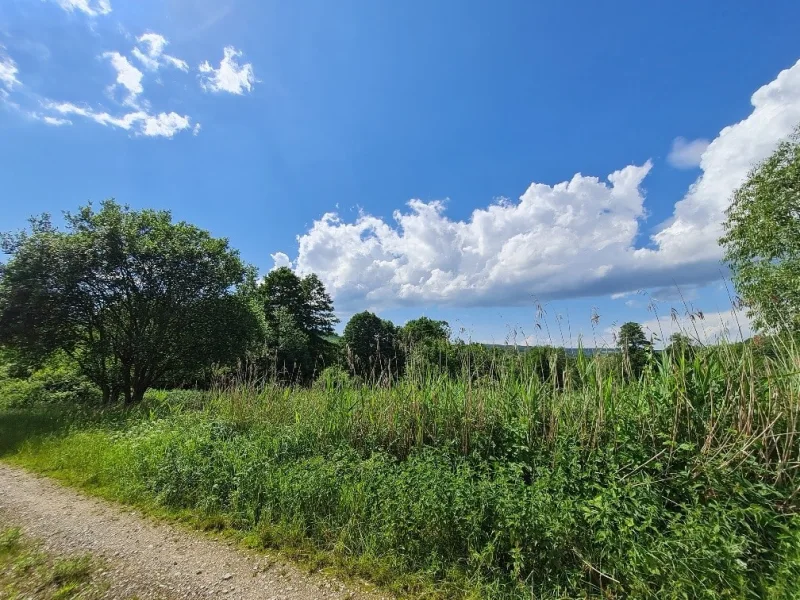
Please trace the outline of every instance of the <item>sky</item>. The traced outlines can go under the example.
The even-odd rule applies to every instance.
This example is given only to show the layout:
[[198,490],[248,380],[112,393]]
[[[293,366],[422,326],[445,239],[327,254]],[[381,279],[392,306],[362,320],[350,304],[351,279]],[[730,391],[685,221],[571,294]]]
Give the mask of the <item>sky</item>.
[[459,336],[482,342],[611,346],[618,325],[633,319],[662,341],[679,327],[703,341],[752,335],[747,316],[730,308],[735,296],[718,242],[731,193],[800,121],[800,2],[777,0],[766,7],[747,1],[678,3],[443,0],[430,1],[296,0],[1,0],[0,5],[0,231],[23,228],[29,215],[60,212],[112,197],[134,208],[158,208],[225,238],[264,274],[277,265],[321,276],[343,321],[366,308],[399,324],[421,315],[447,320]]

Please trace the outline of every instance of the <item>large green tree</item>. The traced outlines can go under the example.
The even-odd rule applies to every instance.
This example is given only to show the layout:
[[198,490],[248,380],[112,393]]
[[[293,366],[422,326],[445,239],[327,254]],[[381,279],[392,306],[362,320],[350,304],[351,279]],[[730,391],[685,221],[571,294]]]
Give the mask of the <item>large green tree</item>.
[[781,143],[772,155],[752,170],[744,184],[734,192],[725,223],[725,234],[720,241],[725,250],[725,259],[733,273],[733,280],[739,294],[746,304],[757,327],[763,330],[789,329],[795,331],[800,330],[800,129],[791,138]]
[[448,322],[443,320],[435,320],[424,316],[409,321],[402,327],[400,331],[403,341],[408,344],[413,346],[421,343],[426,343],[447,340],[450,338],[451,332]]
[[188,379],[213,364],[232,363],[263,337],[263,316],[252,295],[254,275],[225,240],[211,237],[209,233],[184,222],[173,223],[170,212],[150,210],[134,211],[109,199],[97,211],[91,204],[65,215],[66,229],[56,229],[47,216],[32,219],[30,231],[3,235],[3,251],[11,257],[0,271],[0,341],[30,356],[43,357],[59,349],[73,356],[86,376],[101,388],[105,400],[115,399],[121,392],[128,403],[140,401],[146,389],[161,382]]
[[354,314],[345,326],[342,339],[348,362],[351,371],[358,375],[376,380],[380,379],[387,375],[394,376],[402,370],[404,363],[404,359],[399,342],[399,330],[391,321],[385,320],[368,311]]
[[268,326],[267,344],[272,352],[270,358],[283,374],[291,374],[292,379],[306,379],[332,361],[337,348],[326,339],[331,335],[338,320],[334,313],[333,302],[320,279],[314,273],[300,277],[288,267],[281,267],[273,270],[265,276],[259,289]]

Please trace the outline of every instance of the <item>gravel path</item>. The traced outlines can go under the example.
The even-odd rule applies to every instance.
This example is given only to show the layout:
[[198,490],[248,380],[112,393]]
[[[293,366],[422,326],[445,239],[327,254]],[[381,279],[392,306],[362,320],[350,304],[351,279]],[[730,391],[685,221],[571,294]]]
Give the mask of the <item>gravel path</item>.
[[53,481],[0,463],[0,523],[20,527],[24,533],[41,541],[46,549],[59,553],[89,552],[102,559],[112,585],[108,598],[126,598],[135,596],[143,600],[159,598],[218,598],[294,600],[355,598],[375,600],[378,596],[348,589],[337,580],[319,575],[308,575],[287,562],[266,555],[246,552],[229,544],[147,518],[129,508],[82,495]]

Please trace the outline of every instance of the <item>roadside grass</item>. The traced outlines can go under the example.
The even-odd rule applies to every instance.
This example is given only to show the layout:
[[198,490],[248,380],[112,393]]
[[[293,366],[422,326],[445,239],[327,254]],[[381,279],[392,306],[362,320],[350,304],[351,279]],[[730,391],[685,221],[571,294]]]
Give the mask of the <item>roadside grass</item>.
[[11,599],[36,598],[42,600],[64,600],[72,598],[80,598],[90,600],[104,598],[108,589],[108,583],[100,573],[101,568],[99,563],[89,555],[69,556],[55,556],[41,550],[36,543],[22,536],[18,528],[0,528],[0,597]]
[[759,352],[750,345],[722,345],[678,356],[654,355],[636,378],[608,356],[578,356],[562,379],[539,377],[520,369],[482,378],[441,376],[425,370],[384,387],[333,383],[302,389],[238,382],[210,392],[154,391],[137,408],[90,410],[61,405],[0,411],[0,458],[105,497],[137,505],[148,512],[232,536],[253,547],[277,549],[313,569],[327,569],[370,581],[403,596],[426,598],[684,598],[789,600],[800,590],[800,525],[797,469],[800,464],[800,353],[790,339],[775,352]]

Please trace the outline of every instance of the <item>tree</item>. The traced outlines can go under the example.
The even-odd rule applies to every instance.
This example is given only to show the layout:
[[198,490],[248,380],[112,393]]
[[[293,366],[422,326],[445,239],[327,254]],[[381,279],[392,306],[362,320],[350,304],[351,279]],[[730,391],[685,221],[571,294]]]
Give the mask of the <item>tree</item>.
[[[283,360],[279,365],[284,371],[309,377],[322,366],[332,362],[337,348],[325,338],[334,332],[333,326],[339,322],[334,313],[332,300],[320,279],[314,273],[300,278],[289,267],[281,267],[272,271],[265,276],[259,289],[269,329],[273,334],[267,341],[271,349],[278,351]],[[302,336],[293,336],[295,340],[305,340],[305,347],[302,351],[295,345],[296,352],[286,353],[274,345],[278,331],[288,331],[295,328]]]
[[278,318],[277,313],[278,309],[282,308],[293,317],[298,325],[302,324],[305,320],[307,309],[301,280],[289,267],[281,267],[271,271],[264,276],[260,291],[263,297],[265,317],[271,326],[276,326]]
[[373,313],[365,311],[354,315],[345,326],[343,334],[343,341],[351,369],[355,374],[376,379],[386,374],[396,374],[401,371],[404,362],[402,353],[398,343],[398,330],[391,321],[381,319]]
[[404,342],[413,346],[421,343],[432,342],[440,340],[449,340],[451,332],[447,321],[439,320],[434,320],[424,316],[419,318],[409,321],[401,328],[400,332]]
[[744,184],[734,192],[731,204],[726,213],[725,234],[719,241],[725,250],[725,260],[732,270],[734,283],[758,329],[765,330],[789,329],[795,331],[800,330],[800,128],[789,139],[781,143],[772,155],[752,170]]
[[286,307],[278,307],[275,311],[273,318],[268,323],[266,340],[268,349],[271,351],[270,360],[274,361],[274,375],[284,381],[297,381],[309,376],[314,371],[313,358],[310,350],[309,337],[296,322],[295,318]]
[[303,324],[307,332],[319,337],[330,335],[334,333],[334,325],[340,321],[334,314],[333,303],[323,284],[316,274],[312,273],[305,276],[301,281],[301,287],[303,292],[305,312]]
[[629,370],[631,375],[638,376],[641,372],[647,360],[647,351],[652,345],[645,335],[641,325],[635,322],[626,322],[620,328],[617,342],[623,353],[623,358],[625,365]]
[[690,336],[680,332],[676,332],[671,335],[669,339],[669,344],[666,348],[667,352],[674,356],[684,355],[685,356],[692,354],[695,346],[694,341]]
[[48,216],[32,219],[30,232],[3,235],[3,251],[12,257],[0,270],[0,343],[9,344],[28,356],[42,357],[61,349],[74,358],[85,376],[98,386],[107,402],[122,393],[128,403],[140,401],[148,388],[162,381],[189,377],[214,363],[232,363],[263,337],[263,316],[247,290],[252,288],[253,273],[223,239],[212,238],[209,233],[184,222],[173,223],[170,212],[150,210],[133,211],[111,200],[103,202],[98,212],[90,203],[74,214],[65,213],[66,230],[55,229]]

